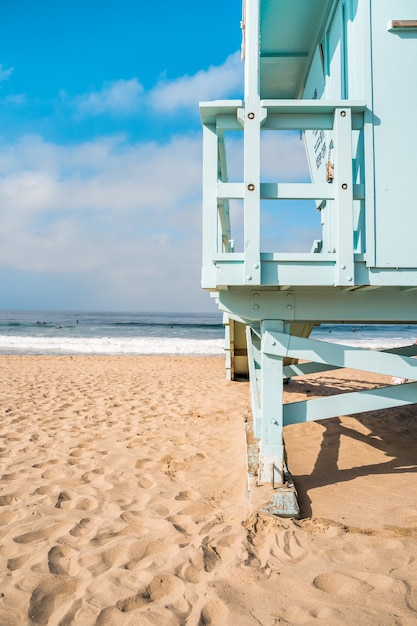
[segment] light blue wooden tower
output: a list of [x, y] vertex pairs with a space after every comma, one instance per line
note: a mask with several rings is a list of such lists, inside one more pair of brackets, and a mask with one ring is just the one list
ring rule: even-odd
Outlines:
[[[282, 391], [285, 378], [342, 367], [347, 367], [416, 380], [417, 360], [410, 358], [417, 353], [415, 346], [383, 352], [360, 349], [309, 339], [311, 327], [321, 323], [417, 323], [417, 102], [417, 0], [244, 0], [242, 21], [245, 76], [243, 100], [205, 102], [200, 105], [204, 142], [203, 201], [203, 256], [202, 285], [216, 297], [220, 309], [234, 322], [245, 325], [255, 437], [259, 446], [257, 481], [275, 486], [270, 510], [283, 515], [297, 512], [284, 460], [283, 429], [285, 425], [417, 402], [417, 382], [282, 405]], [[261, 223], [266, 204], [283, 200], [310, 200], [314, 211], [319, 210], [322, 234], [304, 253], [262, 249]], [[266, 179], [261, 168], [264, 132], [289, 130], [302, 131], [310, 170], [310, 182], [295, 183]], [[229, 181], [225, 139], [234, 131], [242, 136], [243, 166], [240, 180]], [[237, 249], [230, 212], [232, 202], [242, 208], [242, 249]]]

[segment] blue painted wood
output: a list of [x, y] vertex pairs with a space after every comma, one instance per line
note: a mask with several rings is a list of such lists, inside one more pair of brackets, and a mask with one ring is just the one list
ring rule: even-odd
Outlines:
[[[345, 366], [413, 378], [417, 363], [407, 354], [361, 352], [311, 341], [306, 337], [312, 324], [327, 322], [417, 322], [417, 196], [415, 192], [417, 129], [416, 118], [417, 84], [410, 73], [417, 62], [417, 17], [415, 0], [244, 0], [243, 20], [245, 79], [243, 99], [201, 103], [204, 163], [203, 184], [203, 259], [202, 286], [213, 294], [224, 314], [248, 326], [247, 338], [254, 427], [260, 446], [259, 481], [286, 481], [282, 435], [283, 423], [339, 415], [342, 400], [336, 396], [288, 408], [282, 408], [282, 377]], [[321, 212], [322, 237], [311, 242], [310, 251], [294, 252], [261, 249], [260, 227], [264, 202], [312, 199]], [[312, 182], [302, 184], [264, 179], [260, 158], [261, 134], [279, 130], [299, 130], [303, 136]], [[417, 382], [381, 391], [343, 395], [344, 413], [417, 402]], [[229, 182], [225, 136], [229, 131], [243, 135], [243, 179]], [[230, 200], [243, 204], [243, 245], [237, 250], [229, 210]], [[309, 359], [307, 365], [288, 364], [289, 359]]]
[[[417, 127], [414, 123], [417, 82], [408, 79], [408, 65], [412, 59], [417, 60], [417, 31], [412, 28], [388, 28], [395, 20], [394, 15], [414, 17], [414, 0], [382, 0], [378, 3], [362, 0], [347, 3], [336, 0], [311, 3], [286, 1], [277, 3], [247, 0], [245, 23], [245, 98], [241, 101], [223, 101], [201, 104], [203, 126], [214, 125], [219, 134], [225, 130], [240, 129], [244, 135], [244, 181], [218, 188], [218, 199], [244, 198], [244, 266], [238, 277], [238, 284], [263, 285], [261, 254], [272, 251], [260, 250], [259, 227], [260, 200], [264, 198], [305, 197], [315, 195], [316, 204], [323, 206], [323, 244], [320, 250], [320, 257], [335, 253], [338, 257], [332, 277], [324, 277], [325, 284], [346, 285], [348, 275], [354, 285], [415, 285], [416, 264], [413, 228], [405, 228], [404, 224], [417, 226], [414, 186], [414, 153], [417, 140]], [[268, 130], [291, 128], [306, 129], [306, 144], [313, 181], [318, 185], [317, 189], [294, 191], [294, 196], [282, 187], [283, 194], [259, 186], [262, 179], [259, 160], [259, 134]], [[325, 185], [325, 160], [331, 145], [332, 158], [336, 159], [333, 190], [320, 191], [320, 184]], [[315, 153], [311, 138], [320, 128], [324, 132], [320, 155]], [[234, 236], [228, 233], [217, 245], [217, 252], [234, 253], [226, 245]], [[225, 164], [227, 159], [220, 144], [220, 156], [207, 147], [206, 156]], [[204, 280], [204, 288], [216, 289], [216, 273], [209, 272], [211, 280]], [[364, 255], [362, 261], [351, 261], [351, 247], [355, 252]], [[343, 120], [336, 113], [338, 102], [347, 112]], [[227, 268], [222, 268], [222, 284], [228, 284]], [[227, 183], [227, 168], [223, 167], [222, 182]], [[354, 103], [362, 100], [362, 115]], [[303, 286], [296, 272], [293, 283]], [[210, 185], [204, 185], [204, 195], [210, 194]], [[229, 232], [225, 217], [222, 231]], [[352, 126], [347, 122], [352, 115]]]
[[[279, 355], [273, 354], [267, 351], [261, 345], [260, 361], [261, 373], [260, 398], [262, 419], [261, 423], [260, 452], [258, 479], [260, 483], [270, 482], [276, 485], [282, 484], [284, 480], [284, 468], [283, 464], [284, 450], [282, 433], [283, 425], [283, 409], [282, 404], [276, 401], [276, 397], [282, 395], [283, 377], [283, 358]], [[283, 323], [277, 320], [267, 320], [262, 323], [261, 328], [262, 344], [269, 331], [283, 330]]]
[[262, 348], [265, 353], [282, 357], [286, 356], [298, 359], [333, 365], [386, 375], [408, 378], [417, 380], [417, 360], [406, 356], [385, 352], [366, 349], [293, 336], [287, 333], [271, 331], [264, 331]]
[[394, 386], [390, 386], [362, 391], [339, 394], [333, 396], [287, 404], [283, 408], [283, 423], [287, 425], [330, 418], [342, 415], [348, 415], [368, 411], [379, 410], [414, 404], [417, 398], [417, 382]]

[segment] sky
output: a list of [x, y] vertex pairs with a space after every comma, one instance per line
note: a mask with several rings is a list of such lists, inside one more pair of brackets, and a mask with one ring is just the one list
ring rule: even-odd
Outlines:
[[[206, 311], [215, 311], [214, 301], [201, 288], [202, 133], [198, 105], [202, 101], [243, 97], [243, 67], [240, 57], [241, 31], [241, 0], [213, 0], [209, 3], [131, 0], [5, 0], [0, 7], [0, 310]], [[265, 145], [266, 162], [282, 161], [280, 174], [289, 181], [306, 176], [302, 142], [289, 133], [277, 142], [270, 137]], [[287, 245], [293, 250], [314, 238], [309, 222], [297, 231], [299, 221], [287, 207]], [[231, 177], [238, 179], [242, 167], [240, 139], [230, 138], [228, 149], [232, 156]], [[280, 241], [282, 230], [269, 213], [266, 230]]]

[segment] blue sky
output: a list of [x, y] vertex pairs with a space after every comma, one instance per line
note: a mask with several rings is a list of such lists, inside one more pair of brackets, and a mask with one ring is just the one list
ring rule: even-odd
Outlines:
[[[213, 0], [209, 3], [126, 0], [16, 0], [2, 4], [0, 18], [0, 251], [1, 309], [53, 309], [167, 311], [208, 311], [216, 309], [208, 295], [200, 289], [201, 261], [201, 134], [198, 101], [243, 97], [243, 68], [239, 56], [240, 39], [241, 0]], [[288, 178], [295, 176], [301, 147], [290, 136], [283, 143]]]

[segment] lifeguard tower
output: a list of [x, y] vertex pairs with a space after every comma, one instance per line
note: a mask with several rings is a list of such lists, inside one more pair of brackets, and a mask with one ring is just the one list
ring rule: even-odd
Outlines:
[[[200, 103], [204, 146], [203, 194], [203, 288], [211, 292], [230, 324], [229, 348], [229, 373], [233, 379], [235, 362], [244, 370], [245, 349], [250, 379], [254, 434], [258, 449], [257, 481], [273, 485], [271, 513], [294, 516], [297, 512], [295, 492], [285, 465], [283, 426], [417, 402], [417, 382], [287, 404], [282, 403], [283, 381], [288, 378], [343, 367], [417, 380], [416, 346], [382, 352], [360, 349], [310, 339], [311, 328], [322, 323], [415, 323], [417, 319], [417, 82], [414, 75], [417, 62], [417, 6], [415, 0], [244, 0], [242, 21], [244, 70], [244, 98], [239, 100]], [[263, 249], [263, 214], [273, 206], [279, 207], [281, 201], [310, 201], [319, 218], [321, 235], [303, 252]], [[303, 136], [311, 179], [305, 182], [272, 181], [263, 174], [263, 136], [274, 131], [299, 131]], [[229, 136], [240, 134], [243, 160], [241, 178], [229, 181], [226, 148]], [[240, 223], [235, 209], [241, 210]], [[243, 341], [241, 328], [247, 329]]]

